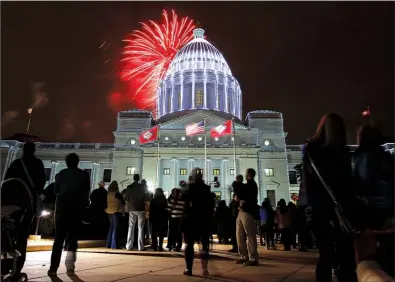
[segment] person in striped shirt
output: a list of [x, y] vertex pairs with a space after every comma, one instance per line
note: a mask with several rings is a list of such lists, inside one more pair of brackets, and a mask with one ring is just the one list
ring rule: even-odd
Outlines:
[[180, 228], [181, 220], [184, 213], [185, 202], [182, 199], [182, 194], [179, 188], [174, 188], [168, 200], [169, 220], [169, 226], [168, 245], [167, 247], [170, 251], [174, 249], [178, 252], [181, 251], [182, 243], [182, 234]]

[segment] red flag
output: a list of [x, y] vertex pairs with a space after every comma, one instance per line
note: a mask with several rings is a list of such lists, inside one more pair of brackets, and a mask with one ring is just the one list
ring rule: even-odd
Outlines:
[[371, 114], [370, 108], [367, 108], [366, 110], [362, 112], [362, 116], [365, 117], [372, 115]]
[[232, 120], [229, 120], [224, 123], [224, 124], [211, 128], [210, 133], [211, 137], [214, 138], [218, 138], [224, 136], [229, 135], [233, 133], [233, 127]]
[[157, 141], [159, 127], [157, 126], [156, 126], [149, 129], [142, 131], [140, 135], [139, 136], [139, 140], [140, 144], [143, 144], [155, 141], [156, 139]]

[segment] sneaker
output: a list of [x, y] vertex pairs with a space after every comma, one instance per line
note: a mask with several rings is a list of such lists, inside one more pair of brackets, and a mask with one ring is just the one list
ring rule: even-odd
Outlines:
[[192, 271], [190, 270], [184, 270], [183, 274], [187, 276], [192, 276]]
[[48, 270], [47, 275], [50, 277], [56, 277], [57, 275], [57, 271]]
[[202, 276], [209, 276], [210, 275], [208, 270], [207, 269], [203, 269], [202, 272]]
[[258, 266], [258, 261], [247, 261], [243, 264], [245, 264], [245, 266]]
[[67, 276], [74, 276], [75, 274], [75, 270], [73, 269], [68, 269], [66, 273]]
[[236, 260], [235, 263], [236, 264], [243, 264], [247, 262], [247, 260], [243, 259], [238, 259], [240, 260]]
[[159, 247], [159, 252], [163, 252], [164, 251], [163, 247]]

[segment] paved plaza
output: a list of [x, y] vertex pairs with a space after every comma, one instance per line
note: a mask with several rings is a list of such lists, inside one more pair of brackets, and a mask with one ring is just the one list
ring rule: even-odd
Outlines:
[[210, 277], [201, 277], [200, 261], [195, 259], [194, 276], [188, 277], [181, 274], [185, 268], [184, 260], [181, 253], [172, 253], [166, 252], [162, 253], [146, 252], [130, 252], [123, 250], [113, 251], [102, 248], [91, 248], [81, 249], [78, 254], [75, 277], [67, 277], [64, 265], [64, 254], [58, 273], [58, 278], [51, 280], [46, 274], [49, 267], [50, 251], [31, 252], [28, 253], [24, 271], [29, 275], [29, 281], [82, 281], [93, 282], [97, 281], [143, 282], [158, 281], [162, 282], [197, 281], [249, 282], [261, 281], [270, 282], [314, 281], [314, 266], [317, 256], [315, 252], [302, 253], [295, 251], [290, 252], [276, 251], [268, 251], [260, 247], [260, 266], [248, 267], [234, 264], [236, 256], [225, 251], [229, 246], [218, 246], [214, 247], [209, 265]]

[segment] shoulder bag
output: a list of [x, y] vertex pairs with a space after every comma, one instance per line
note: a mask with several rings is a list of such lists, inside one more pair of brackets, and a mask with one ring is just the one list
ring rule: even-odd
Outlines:
[[353, 228], [349, 221], [345, 216], [343, 212], [343, 210], [332, 190], [327, 184], [321, 175], [317, 168], [308, 151], [306, 149], [306, 154], [313, 169], [318, 178], [328, 194], [331, 198], [334, 204], [334, 210], [338, 221], [342, 230], [345, 235], [353, 235], [357, 233]]

